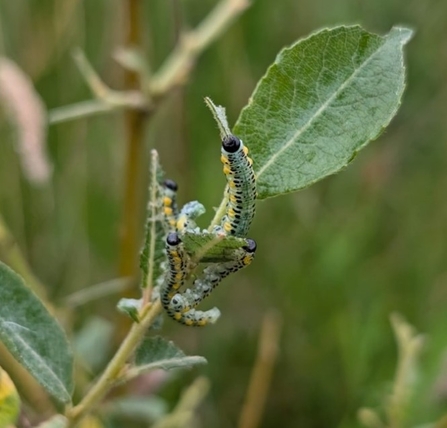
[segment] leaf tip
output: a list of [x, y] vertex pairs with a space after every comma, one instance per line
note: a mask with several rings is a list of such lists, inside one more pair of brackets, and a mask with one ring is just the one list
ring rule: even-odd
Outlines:
[[391, 37], [395, 37], [399, 39], [402, 45], [404, 45], [408, 43], [412, 38], [414, 34], [414, 30], [410, 28], [406, 27], [394, 26], [391, 30], [389, 34]]
[[221, 106], [216, 106], [213, 102], [208, 96], [204, 98], [205, 103], [210, 110], [219, 127], [220, 133], [222, 139], [227, 136], [231, 134], [227, 119], [226, 114], [225, 108]]

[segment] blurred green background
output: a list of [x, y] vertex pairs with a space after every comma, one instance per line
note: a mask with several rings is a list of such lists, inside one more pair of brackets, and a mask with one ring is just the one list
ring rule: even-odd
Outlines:
[[[391, 390], [397, 354], [388, 314], [396, 310], [428, 336], [411, 410], [411, 427], [435, 420], [447, 411], [447, 374], [444, 362], [447, 350], [447, 2], [438, 0], [281, 0], [256, 0], [240, 19], [201, 56], [188, 86], [172, 94], [160, 107], [147, 129], [142, 159], [148, 158], [150, 147], [158, 148], [166, 173], [178, 182], [180, 202], [198, 199], [209, 209], [200, 224], [206, 226], [220, 200], [225, 182], [219, 159], [219, 139], [214, 121], [203, 103], [205, 95], [227, 107], [230, 123], [234, 123], [257, 82], [282, 47], [322, 27], [358, 23], [370, 31], [384, 34], [397, 23], [414, 28], [417, 34], [407, 47], [408, 87], [399, 113], [378, 141], [365, 148], [347, 170], [301, 192], [261, 202], [250, 235], [259, 243], [255, 264], [227, 280], [203, 306], [219, 306], [223, 315], [215, 326], [203, 329], [189, 329], [166, 320], [162, 332], [191, 354], [205, 355], [208, 366], [180, 375], [160, 392], [173, 404], [181, 388], [201, 371], [211, 378], [212, 390], [200, 411], [201, 427], [235, 427], [254, 361], [260, 324], [266, 311], [274, 307], [282, 314], [284, 325], [280, 343], [280, 351], [261, 427], [357, 427], [356, 411], [362, 406], [380, 407]], [[74, 291], [117, 277], [126, 139], [122, 111], [51, 126], [48, 135], [48, 152], [54, 168], [51, 184], [38, 189], [24, 178], [15, 148], [15, 133], [2, 114], [0, 128], [0, 212], [34, 270], [56, 303]], [[0, 0], [0, 54], [12, 59], [29, 75], [48, 109], [92, 98], [71, 57], [72, 48], [80, 46], [106, 83], [117, 89], [123, 88], [123, 69], [113, 60], [113, 54], [123, 43], [126, 23], [122, 0]], [[210, 0], [142, 0], [143, 45], [152, 69], [156, 69], [173, 47], [179, 23], [193, 28], [217, 2]], [[118, 324], [124, 318], [112, 309], [118, 297], [114, 295], [81, 308], [74, 319], [73, 336], [94, 313]], [[141, 192], [141, 220], [147, 195]]]

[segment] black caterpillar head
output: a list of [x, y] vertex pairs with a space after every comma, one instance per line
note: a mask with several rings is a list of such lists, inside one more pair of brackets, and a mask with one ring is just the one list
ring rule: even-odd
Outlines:
[[240, 139], [233, 135], [227, 135], [222, 141], [222, 146], [225, 151], [229, 153], [235, 153], [240, 148], [241, 144], [241, 143]]
[[171, 246], [175, 246], [181, 243], [181, 241], [177, 233], [176, 232], [173, 232], [169, 233], [166, 239], [166, 243]]
[[246, 251], [250, 253], [254, 253], [256, 251], [257, 247], [257, 245], [255, 241], [251, 239], [247, 238], [246, 241], [247, 245], [243, 247]]
[[177, 191], [178, 190], [178, 186], [176, 182], [170, 179], [166, 179], [163, 184], [164, 184], [165, 187], [173, 191]]

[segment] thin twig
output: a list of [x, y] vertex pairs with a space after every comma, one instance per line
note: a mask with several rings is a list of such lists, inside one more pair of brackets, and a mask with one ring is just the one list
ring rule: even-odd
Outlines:
[[[104, 113], [110, 112], [114, 110], [118, 110], [119, 108], [108, 103], [102, 100], [92, 99], [94, 100], [88, 100], [73, 104], [52, 109], [48, 113], [48, 120], [50, 124], [54, 124], [61, 123], [86, 117], [90, 117]], [[123, 109], [126, 106], [122, 106]]]
[[197, 27], [196, 29], [182, 35], [177, 46], [158, 71], [146, 85], [146, 92], [156, 97], [160, 97], [176, 87], [185, 84], [189, 76], [193, 66], [199, 55], [227, 29], [250, 4], [249, 0], [222, 0]]
[[72, 55], [80, 71], [93, 94], [95, 99], [53, 109], [49, 111], [48, 116], [49, 123], [53, 124], [95, 115], [122, 109], [132, 109], [145, 112], [150, 110], [150, 104], [137, 89], [132, 89], [125, 91], [115, 91], [108, 87], [101, 79], [87, 59], [85, 55], [80, 49], [76, 49]]
[[260, 336], [257, 357], [253, 368], [249, 385], [244, 404], [241, 413], [238, 426], [240, 428], [254, 428], [259, 427], [272, 377], [274, 364], [275, 364], [278, 352], [278, 346], [281, 330], [282, 321], [279, 314], [275, 311], [271, 311], [265, 315], [262, 326]]
[[[144, 95], [137, 91], [114, 91], [105, 84], [87, 61], [82, 51], [77, 50], [74, 55], [77, 64], [87, 83], [95, 95], [96, 99], [54, 109], [49, 111], [49, 123], [53, 124], [95, 115], [121, 109], [139, 110], [149, 112], [156, 108], [152, 101], [154, 97], [159, 102], [175, 88], [186, 84], [195, 63], [200, 54], [228, 28], [250, 4], [250, 0], [221, 0], [196, 29], [181, 35], [177, 45], [157, 72], [152, 76], [142, 73], [132, 73], [142, 81]], [[140, 32], [130, 30], [129, 39], [134, 38]], [[128, 0], [135, 10], [136, 0]], [[139, 46], [133, 39], [131, 46]], [[133, 71], [128, 71], [129, 76]]]
[[66, 307], [75, 308], [116, 293], [124, 292], [125, 290], [129, 289], [133, 282], [131, 278], [117, 278], [95, 284], [77, 291], [67, 296], [63, 300], [63, 306]]
[[158, 299], [156, 302], [145, 307], [140, 315], [140, 323], [134, 323], [129, 333], [101, 376], [78, 405], [69, 410], [67, 416], [70, 422], [69, 427], [73, 427], [99, 403], [113, 386], [119, 378], [129, 358], [133, 353], [136, 347], [146, 333], [149, 327], [160, 313], [162, 309], [160, 301]]
[[223, 198], [219, 206], [216, 210], [215, 214], [208, 228], [208, 231], [212, 231], [220, 222], [225, 213], [228, 202], [229, 198], [228, 200], [229, 195], [227, 189], [225, 189]]

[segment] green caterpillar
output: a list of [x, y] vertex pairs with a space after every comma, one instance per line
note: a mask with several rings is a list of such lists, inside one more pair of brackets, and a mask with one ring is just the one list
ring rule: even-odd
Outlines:
[[227, 179], [227, 196], [228, 200], [225, 214], [222, 219], [220, 225], [223, 230], [228, 234], [241, 237], [247, 236], [250, 227], [255, 213], [256, 189], [256, 183], [255, 174], [252, 165], [252, 160], [248, 155], [248, 149], [238, 137], [231, 134], [224, 137], [222, 143], [221, 156], [221, 160], [224, 165], [223, 171]]
[[169, 269], [168, 274], [161, 288], [161, 298], [162, 304], [168, 315], [179, 323], [189, 326], [204, 326], [210, 323], [214, 323], [220, 317], [220, 312], [216, 307], [206, 311], [197, 311], [195, 308], [202, 300], [210, 294], [225, 277], [252, 263], [256, 249], [256, 244], [254, 240], [247, 239], [247, 245], [237, 250], [235, 260], [230, 262], [213, 264], [204, 269], [202, 277], [195, 280], [191, 289], [188, 289], [182, 293], [177, 291], [185, 284], [187, 278], [189, 263], [189, 255], [184, 251], [182, 242], [177, 233], [170, 233], [166, 240], [166, 250], [168, 258]]

